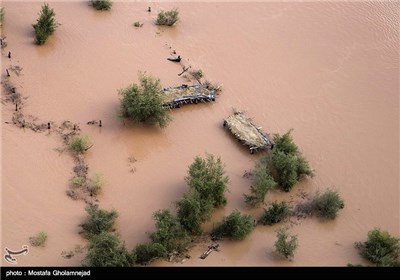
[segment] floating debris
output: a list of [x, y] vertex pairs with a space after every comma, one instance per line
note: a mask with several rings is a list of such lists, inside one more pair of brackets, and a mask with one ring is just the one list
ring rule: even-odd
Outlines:
[[21, 74], [21, 70], [22, 72], [23, 68], [17, 65], [11, 65], [9, 68], [9, 70], [13, 72], [19, 77]]
[[207, 247], [209, 248], [199, 257], [202, 259], [204, 259], [208, 257], [211, 253], [211, 252], [216, 251], [220, 252], [219, 251], [219, 244], [213, 244]]

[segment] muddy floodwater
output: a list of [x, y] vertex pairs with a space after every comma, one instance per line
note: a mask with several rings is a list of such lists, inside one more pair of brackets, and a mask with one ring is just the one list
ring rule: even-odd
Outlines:
[[[230, 180], [227, 206], [215, 212], [207, 228], [235, 209], [259, 216], [262, 209], [251, 210], [246, 207], [243, 196], [249, 189], [250, 181], [242, 176], [245, 170], [251, 170], [261, 154], [252, 155], [222, 127], [223, 119], [235, 109], [243, 110], [267, 133], [284, 133], [292, 127], [294, 140], [315, 171], [316, 177], [299, 182], [290, 194], [273, 190], [266, 199], [296, 200], [300, 191], [312, 192], [330, 187], [339, 191], [345, 202], [345, 207], [334, 221], [325, 222], [312, 218], [295, 221], [289, 225], [300, 241], [293, 262], [282, 261], [272, 253], [278, 227], [258, 226], [243, 242], [221, 241], [219, 252], [214, 252], [204, 260], [199, 258], [209, 243], [200, 243], [188, 253], [192, 256], [184, 264], [158, 261], [151, 265], [235, 266], [341, 266], [350, 263], [364, 263], [354, 247], [354, 242], [365, 240], [368, 230], [379, 227], [395, 235], [400, 234], [399, 182], [399, 2], [306, 2], [225, 3], [219, 2], [173, 3], [115, 2], [110, 12], [98, 12], [84, 2], [50, 2], [60, 26], [44, 46], [35, 46], [32, 24], [36, 21], [42, 2], [1, 1], [6, 13], [2, 31], [8, 44], [1, 54], [1, 78], [6, 80], [5, 69], [16, 65], [22, 68], [19, 76], [13, 71], [9, 79], [26, 98], [20, 110], [45, 122], [61, 123], [66, 120], [79, 124], [83, 134], [88, 135], [95, 143], [86, 156], [90, 174], [101, 171], [107, 183], [98, 199], [101, 207], [118, 210], [117, 230], [129, 249], [148, 240], [146, 232], [154, 230], [152, 212], [164, 208], [175, 209], [174, 204], [188, 188], [184, 180], [188, 167], [196, 155], [214, 154], [221, 157]], [[86, 253], [77, 253], [71, 258], [62, 257], [62, 251], [73, 251], [77, 245], [86, 246], [86, 240], [79, 235], [79, 224], [85, 219], [84, 202], [71, 200], [65, 193], [73, 173], [73, 158], [67, 151], [59, 152], [64, 143], [54, 132], [35, 132], [13, 126], [11, 120], [16, 106], [5, 102], [1, 106], [1, 246], [16, 250], [29, 243], [29, 237], [40, 231], [48, 232], [46, 247], [31, 247], [27, 255], [18, 257], [18, 265], [59, 266], [79, 266]], [[145, 71], [159, 77], [164, 87], [188, 83], [180, 74], [182, 65], [204, 70], [205, 78], [223, 85], [221, 96], [213, 103], [186, 106], [172, 111], [173, 120], [166, 129], [129, 123], [118, 118], [119, 102], [118, 90], [138, 81], [137, 71]], [[153, 24], [159, 10], [179, 7], [181, 20], [173, 28], [159, 27]], [[173, 50], [182, 57], [181, 65], [167, 60]], [[102, 120], [103, 127], [86, 125], [90, 120]], [[137, 21], [144, 23], [140, 29], [132, 25]], [[146, 11], [148, 6], [152, 7], [151, 14]]]

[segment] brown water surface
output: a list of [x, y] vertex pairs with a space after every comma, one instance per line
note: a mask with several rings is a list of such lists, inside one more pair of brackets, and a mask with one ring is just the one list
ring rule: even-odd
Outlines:
[[[315, 218], [302, 221], [291, 230], [298, 235], [300, 245], [293, 262], [283, 262], [272, 254], [277, 227], [258, 227], [244, 242], [221, 241], [221, 251], [212, 253], [206, 260], [198, 259], [208, 244], [199, 244], [191, 253], [192, 257], [184, 265], [308, 265], [343, 265], [362, 262], [353, 246], [354, 242], [365, 240], [367, 232], [374, 227], [380, 227], [396, 235], [400, 234], [399, 184], [399, 2], [308, 3], [143, 3], [115, 2], [110, 12], [97, 12], [84, 2], [50, 2], [61, 25], [44, 46], [34, 46], [32, 25], [35, 21], [42, 3], [2, 1], [6, 14], [3, 31], [9, 45], [2, 53], [2, 74], [10, 64], [23, 67], [22, 76], [10, 78], [24, 95], [28, 96], [23, 109], [24, 113], [34, 115], [44, 122], [69, 120], [78, 123], [95, 144], [86, 155], [91, 172], [102, 172], [107, 182], [99, 201], [103, 208], [115, 208], [119, 213], [117, 228], [129, 249], [147, 240], [146, 233], [154, 229], [151, 214], [158, 209], [174, 207], [174, 203], [187, 189], [184, 179], [188, 166], [196, 155], [211, 153], [221, 156], [230, 180], [227, 206], [215, 213], [214, 222], [235, 209], [259, 215], [261, 209], [250, 211], [245, 206], [242, 194], [248, 191], [250, 182], [241, 175], [252, 168], [258, 156], [251, 155], [222, 128], [222, 119], [230, 114], [233, 108], [245, 110], [255, 123], [270, 133], [283, 133], [292, 127], [294, 139], [316, 172], [316, 177], [300, 182], [291, 195], [275, 191], [268, 198], [292, 200], [299, 190], [312, 191], [333, 187], [339, 191], [347, 204], [335, 221], [322, 222]], [[60, 155], [54, 149], [63, 144], [57, 135], [36, 134], [4, 123], [10, 121], [14, 107], [6, 103], [2, 108], [2, 247], [18, 248], [27, 243], [30, 236], [42, 229], [49, 234], [48, 242], [44, 248], [31, 248], [29, 255], [17, 258], [20, 265], [80, 265], [82, 254], [69, 259], [61, 258], [61, 250], [72, 250], [76, 244], [86, 244], [77, 233], [85, 215], [83, 202], [73, 201], [65, 195], [73, 164], [72, 157], [66, 152]], [[180, 65], [165, 60], [173, 49], [183, 57], [183, 64], [202, 69], [208, 79], [223, 84], [223, 92], [215, 103], [189, 106], [173, 111], [173, 122], [165, 129], [125, 123], [118, 119], [119, 98], [116, 90], [137, 81], [137, 71], [147, 71], [160, 78], [165, 87], [187, 82], [177, 75], [182, 69]], [[159, 10], [179, 7], [181, 20], [174, 28], [156, 27], [153, 22]], [[85, 125], [89, 120], [102, 120], [103, 128]], [[133, 27], [135, 21], [144, 22], [142, 29]], [[154, 265], [180, 265], [166, 262], [158, 262]], [[145, 12], [149, 4], [154, 10], [150, 13]], [[5, 57], [12, 50], [12, 60]], [[131, 156], [138, 161], [129, 162]]]

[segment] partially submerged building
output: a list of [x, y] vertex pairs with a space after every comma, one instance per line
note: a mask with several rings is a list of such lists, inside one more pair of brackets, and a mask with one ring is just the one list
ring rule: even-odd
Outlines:
[[252, 122], [251, 119], [247, 118], [243, 112], [236, 112], [230, 116], [223, 121], [223, 125], [233, 134], [238, 141], [245, 145], [249, 147], [251, 153], [257, 152], [257, 151], [269, 148], [272, 149], [273, 145], [271, 138], [265, 133], [261, 131], [261, 128], [257, 128]]
[[173, 108], [180, 108], [181, 105], [192, 103], [196, 104], [201, 102], [205, 103], [206, 102], [215, 101], [216, 97], [217, 97], [217, 93], [215, 89], [210, 89], [206, 86], [200, 85], [195, 85], [191, 86], [185, 85], [180, 85], [182, 86], [165, 88], [164, 87], [163, 91], [165, 99], [164, 105]]

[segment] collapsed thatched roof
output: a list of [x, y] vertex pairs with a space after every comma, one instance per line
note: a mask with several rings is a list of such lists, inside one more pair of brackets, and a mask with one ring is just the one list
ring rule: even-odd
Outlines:
[[272, 144], [271, 141], [265, 133], [264, 133], [251, 122], [251, 119], [247, 118], [242, 112], [236, 112], [224, 120], [224, 124], [238, 140], [242, 141], [245, 145], [249, 146], [251, 150], [254, 149], [264, 149]]
[[202, 86], [198, 85], [194, 86], [190, 86], [182, 85], [182, 86], [166, 88], [163, 89], [166, 104], [183, 101], [191, 99], [205, 99], [203, 100], [210, 99], [215, 99], [216, 95], [216, 91], [208, 89], [206, 86]]

